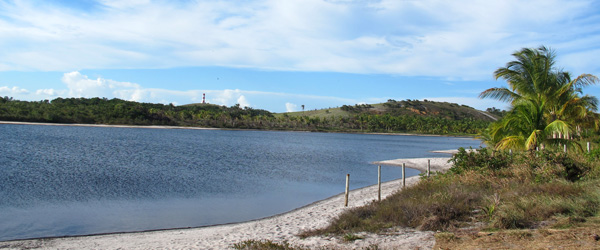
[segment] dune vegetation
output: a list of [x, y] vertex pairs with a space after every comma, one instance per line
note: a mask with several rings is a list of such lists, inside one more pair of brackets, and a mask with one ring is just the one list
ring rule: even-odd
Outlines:
[[495, 71], [495, 77], [507, 80], [509, 87], [491, 88], [480, 94], [484, 98], [493, 98], [509, 102], [512, 106], [501, 119], [491, 124], [481, 136], [488, 147], [470, 151], [462, 149], [449, 160], [452, 165], [449, 171], [424, 178], [416, 185], [404, 188], [385, 200], [347, 211], [332, 222], [328, 227], [301, 233], [302, 237], [327, 234], [352, 235], [361, 232], [383, 232], [395, 227], [406, 227], [436, 231], [436, 249], [501, 248], [517, 249], [559, 247], [570, 249], [597, 248], [600, 237], [600, 158], [597, 105], [597, 97], [582, 95], [582, 88], [599, 82], [597, 77], [585, 73], [572, 80], [570, 74], [554, 66], [555, 52], [542, 46], [536, 49], [525, 48], [512, 54], [517, 59]]
[[[449, 171], [422, 178], [416, 185], [406, 187], [380, 202], [374, 201], [366, 206], [350, 209], [332, 221], [328, 227], [303, 232], [298, 236], [305, 237], [325, 235], [334, 235], [346, 241], [359, 240], [363, 232], [386, 234], [398, 227], [407, 227], [436, 232], [436, 249], [545, 249], [549, 248], [582, 249], [594, 249], [600, 242], [600, 148], [587, 153], [554, 151], [549, 149], [541, 151], [497, 151], [481, 148], [473, 151], [461, 150], [451, 158], [452, 167]], [[270, 241], [246, 241], [236, 245], [236, 249], [306, 249]], [[369, 249], [378, 249], [376, 244]]]

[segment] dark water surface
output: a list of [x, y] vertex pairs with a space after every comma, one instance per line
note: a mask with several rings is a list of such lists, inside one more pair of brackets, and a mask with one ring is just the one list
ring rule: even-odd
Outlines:
[[[0, 241], [14, 239], [201, 226], [252, 220], [284, 212], [344, 192], [346, 173], [351, 174], [351, 190], [377, 183], [377, 168], [369, 162], [398, 158], [445, 157], [428, 151], [472, 146], [477, 148], [481, 142], [467, 138], [346, 134], [258, 131], [195, 130], [175, 129], [72, 127], [68, 126], [0, 125]], [[383, 167], [383, 181], [401, 178], [401, 172], [398, 167]], [[419, 173], [415, 170], [407, 170], [408, 177]]]

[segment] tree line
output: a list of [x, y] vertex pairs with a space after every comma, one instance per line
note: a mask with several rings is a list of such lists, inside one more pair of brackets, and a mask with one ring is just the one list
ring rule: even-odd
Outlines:
[[432, 116], [404, 115], [398, 116], [386, 114], [357, 113], [347, 116], [312, 117], [306, 116], [276, 116], [269, 111], [236, 105], [229, 107], [209, 104], [189, 105], [180, 106], [148, 103], [141, 103], [117, 99], [97, 98], [57, 98], [51, 101], [47, 100], [39, 101], [23, 101], [15, 100], [10, 97], [0, 97], [0, 120], [9, 121], [43, 122], [54, 123], [112, 124], [117, 125], [153, 125], [186, 126], [221, 128], [311, 131], [354, 132], [398, 132], [432, 134], [475, 134], [482, 131], [490, 122], [474, 119], [463, 119], [457, 120]]

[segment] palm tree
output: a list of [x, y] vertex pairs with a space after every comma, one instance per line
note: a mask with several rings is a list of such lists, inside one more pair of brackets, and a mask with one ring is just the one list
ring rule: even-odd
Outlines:
[[551, 121], [558, 120], [563, 120], [578, 124], [587, 119], [597, 109], [598, 101], [596, 97], [586, 95], [581, 97], [578, 95], [582, 93], [582, 88], [586, 86], [592, 85], [598, 82], [598, 78], [589, 74], [583, 74], [572, 81], [568, 72], [564, 72], [561, 79], [562, 83], [560, 88], [551, 97], [552, 104], [549, 108], [549, 118]]
[[518, 102], [504, 118], [498, 122], [489, 127], [496, 130], [491, 133], [496, 140], [494, 144], [496, 148], [501, 149], [533, 150], [539, 147], [543, 147], [546, 145], [571, 144], [570, 141], [560, 138], [554, 138], [551, 136], [555, 133], [567, 134], [569, 130], [569, 124], [561, 120], [557, 120], [549, 122], [544, 118], [545, 106], [536, 105], [535, 103], [528, 100], [524, 100]]
[[551, 84], [553, 76], [553, 67], [555, 55], [552, 51], [542, 46], [537, 49], [526, 48], [512, 54], [517, 60], [507, 63], [506, 67], [499, 68], [493, 73], [496, 79], [502, 78], [506, 80], [510, 88], [503, 87], [499, 88], [491, 88], [481, 93], [479, 97], [484, 98], [489, 97], [497, 100], [511, 102], [513, 105], [515, 101], [523, 99], [529, 99], [539, 104], [544, 101], [544, 97], [543, 93], [547, 91]]
[[569, 73], [555, 68], [555, 52], [543, 46], [536, 49], [525, 48], [512, 54], [517, 60], [508, 62], [505, 67], [497, 69], [494, 73], [496, 79], [502, 78], [507, 81], [509, 87], [491, 88], [481, 93], [480, 98], [491, 98], [511, 103], [511, 110], [503, 119], [491, 125], [485, 138], [488, 143], [499, 149], [506, 149], [511, 148], [532, 150], [545, 144], [571, 143], [566, 136], [562, 138], [556, 138], [556, 134], [563, 135], [568, 135], [594, 117], [594, 112], [597, 108], [598, 99], [589, 95], [581, 96], [583, 87], [598, 83], [598, 78], [589, 74], [583, 74], [572, 80]]

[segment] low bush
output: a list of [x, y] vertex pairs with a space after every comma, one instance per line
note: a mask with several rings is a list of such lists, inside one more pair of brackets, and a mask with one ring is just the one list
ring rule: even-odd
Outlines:
[[472, 152], [462, 149], [450, 160], [454, 166], [446, 174], [438, 174], [426, 179], [422, 179], [418, 184], [403, 189], [380, 202], [375, 202], [363, 207], [355, 208], [341, 215], [326, 228], [304, 233], [304, 235], [331, 233], [340, 235], [362, 231], [374, 232], [394, 226], [412, 227], [422, 230], [450, 230], [468, 225], [479, 225], [491, 229], [535, 228], [557, 216], [566, 216], [570, 218], [584, 218], [598, 215], [600, 207], [600, 164], [597, 160], [591, 161], [585, 156], [548, 151], [540, 152], [526, 152], [511, 154], [478, 149]]
[[586, 155], [590, 161], [600, 160], [600, 148], [596, 148], [587, 153]]
[[499, 151], [495, 151], [484, 148], [480, 148], [475, 150], [467, 150], [461, 147], [455, 155], [450, 160], [454, 166], [450, 170], [450, 172], [458, 174], [471, 170], [482, 171], [486, 171], [488, 170], [493, 171], [508, 167], [512, 162], [512, 158], [510, 152]]
[[540, 161], [545, 164], [549, 165], [553, 165], [559, 168], [559, 170], [556, 177], [561, 177], [567, 180], [572, 181], [577, 181], [590, 172], [592, 168], [590, 162], [586, 159], [578, 155], [569, 154], [562, 152], [544, 151], [537, 153], [536, 157], [530, 157], [530, 164], [534, 165], [535, 163], [531, 161]]
[[587, 217], [596, 215], [599, 211], [600, 199], [600, 194], [598, 190], [598, 182], [592, 183], [593, 182], [574, 183], [566, 181], [558, 181], [553, 183], [535, 184], [520, 186], [517, 190], [505, 191], [505, 201], [497, 208], [497, 212], [493, 219], [491, 226], [504, 229], [519, 228], [534, 228], [541, 222], [549, 219], [554, 216]]
[[277, 243], [270, 240], [247, 240], [242, 242], [234, 244], [232, 247], [233, 249], [246, 250], [307, 250], [306, 248], [302, 248], [293, 246], [286, 242], [281, 243]]
[[474, 207], [478, 207], [486, 193], [491, 192], [488, 186], [473, 183], [473, 185], [462, 185], [452, 183], [453, 177], [441, 176], [437, 178], [428, 180], [424, 179], [418, 185], [410, 186], [380, 202], [375, 202], [365, 206], [352, 209], [336, 218], [328, 228], [303, 233], [303, 236], [328, 233], [341, 234], [363, 231], [376, 231], [394, 226], [401, 226], [418, 228], [422, 230], [444, 230], [460, 226], [464, 222], [468, 221], [473, 214]]

